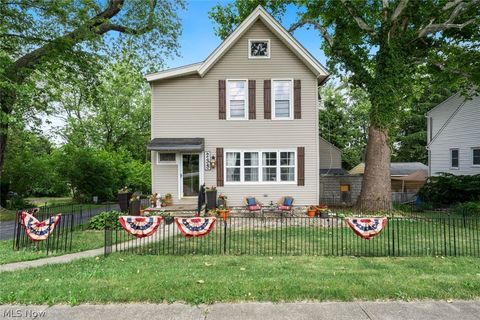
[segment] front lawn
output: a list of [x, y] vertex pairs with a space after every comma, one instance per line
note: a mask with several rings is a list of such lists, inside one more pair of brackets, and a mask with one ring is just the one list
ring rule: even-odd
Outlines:
[[332, 300], [340, 301], [390, 299], [410, 300], [415, 299], [472, 299], [480, 297], [480, 260], [473, 258], [372, 258], [287, 256], [283, 257], [223, 256], [160, 256], [125, 254], [117, 253], [105, 258], [91, 258], [61, 265], [53, 265], [2, 274], [2, 289], [0, 293], [0, 304], [15, 303], [23, 304], [90, 303], [150, 302], [156, 303], [180, 301], [194, 304], [236, 301], [296, 301], [313, 300], [317, 301]]
[[[87, 230], [83, 231], [79, 230], [77, 231], [73, 231], [72, 238], [72, 250], [68, 252], [61, 251], [49, 252], [48, 257], [93, 249], [102, 247], [104, 244], [104, 231], [97, 231]], [[0, 241], [0, 264], [12, 263], [13, 262], [34, 260], [47, 257], [46, 252], [44, 248], [37, 250], [33, 247], [18, 250], [13, 250], [13, 240], [6, 240], [4, 241]]]

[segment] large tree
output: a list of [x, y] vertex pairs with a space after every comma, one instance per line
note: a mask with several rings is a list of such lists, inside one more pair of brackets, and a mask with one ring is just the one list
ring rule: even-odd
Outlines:
[[178, 9], [183, 7], [183, 1], [173, 0], [110, 0], [106, 1], [100, 0], [55, 0], [0, 0], [0, 108], [1, 112], [0, 127], [0, 173], [3, 168], [8, 136], [9, 126], [23, 120], [25, 114], [35, 113], [35, 108], [45, 108], [51, 103], [40, 104], [41, 101], [52, 101], [47, 86], [50, 79], [55, 79], [59, 70], [64, 70], [68, 80], [75, 81], [78, 76], [85, 81], [95, 76], [97, 56], [105, 53], [107, 48], [114, 46], [118, 50], [127, 50], [137, 53], [147, 61], [155, 61], [160, 64], [165, 55], [176, 53], [177, 38], [181, 30], [177, 13]]
[[[300, 0], [291, 2], [300, 7], [298, 21], [289, 28], [292, 32], [303, 25], [317, 29], [323, 40], [321, 46], [329, 58], [328, 65], [331, 71], [336, 74], [348, 74], [351, 83], [367, 92], [371, 105], [369, 116], [369, 131], [366, 155], [366, 165], [359, 204], [363, 208], [368, 210], [387, 209], [391, 207], [390, 166], [391, 153], [389, 136], [390, 128], [397, 124], [400, 109], [411, 101], [415, 82], [414, 78], [420, 75], [433, 76], [448, 83], [457, 77], [461, 79], [465, 88], [477, 83], [480, 77], [480, 21], [479, 0], [428, 0], [420, 1], [398, 0]], [[212, 17], [220, 24], [218, 34], [222, 35], [222, 30], [229, 30], [245, 17], [245, 12], [251, 12], [256, 5], [255, 1], [246, 1], [238, 0], [235, 5], [214, 7]], [[285, 2], [261, 1], [276, 12], [285, 5]]]

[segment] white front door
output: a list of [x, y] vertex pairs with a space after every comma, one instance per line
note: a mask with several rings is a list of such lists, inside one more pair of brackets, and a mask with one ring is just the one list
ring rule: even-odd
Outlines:
[[197, 154], [181, 154], [181, 164], [180, 181], [181, 193], [182, 197], [197, 197], [199, 192], [201, 181], [201, 173], [200, 175], [201, 161], [200, 154], [196, 153]]

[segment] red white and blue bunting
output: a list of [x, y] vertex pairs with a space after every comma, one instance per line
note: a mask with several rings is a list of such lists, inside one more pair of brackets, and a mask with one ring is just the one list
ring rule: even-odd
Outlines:
[[158, 228], [160, 224], [164, 217], [158, 216], [145, 217], [137, 216], [120, 216], [119, 221], [123, 229], [134, 236], [138, 238], [148, 237], [154, 233]]
[[346, 218], [347, 224], [356, 234], [364, 239], [368, 240], [378, 235], [384, 228], [387, 224], [387, 217], [381, 218]]
[[46, 240], [52, 233], [55, 228], [55, 226], [59, 223], [61, 218], [61, 214], [58, 214], [47, 219], [43, 221], [40, 221], [31, 214], [27, 212], [22, 212], [21, 217], [21, 223], [24, 227], [27, 235], [32, 241], [39, 241]]
[[176, 221], [177, 226], [183, 234], [184, 236], [189, 237], [197, 237], [204, 236], [211, 232], [215, 225], [217, 217], [193, 217], [191, 218], [175, 218], [175, 223]]

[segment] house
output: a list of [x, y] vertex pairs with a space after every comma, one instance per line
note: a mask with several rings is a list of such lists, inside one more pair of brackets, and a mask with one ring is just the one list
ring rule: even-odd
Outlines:
[[429, 162], [429, 175], [434, 176], [444, 173], [448, 173], [456, 175], [469, 175], [480, 174], [480, 96], [473, 96], [467, 98], [461, 94], [457, 93], [441, 103], [427, 113], [427, 146]]
[[146, 75], [146, 79], [150, 83], [152, 95], [151, 110], [151, 141], [146, 148], [151, 151], [152, 167], [152, 191], [162, 194], [171, 193], [176, 203], [195, 202], [201, 185], [216, 186], [219, 192], [226, 195], [231, 206], [242, 205], [244, 196], [254, 195], [267, 204], [287, 195], [295, 197], [295, 205], [308, 205], [318, 202], [319, 190], [318, 88], [327, 80], [328, 71], [279, 24], [275, 19], [259, 6], [243, 21], [231, 35], [202, 62]]
[[[404, 193], [405, 192], [415, 194], [424, 184], [428, 174], [428, 167], [422, 163], [418, 162], [393, 162], [390, 164], [391, 188], [393, 193], [398, 192]], [[348, 172], [352, 175], [363, 175], [365, 168], [365, 164], [362, 162]]]
[[340, 175], [345, 174], [348, 172], [342, 168], [342, 150], [337, 147], [322, 137], [320, 135], [319, 140], [319, 161], [320, 175]]

